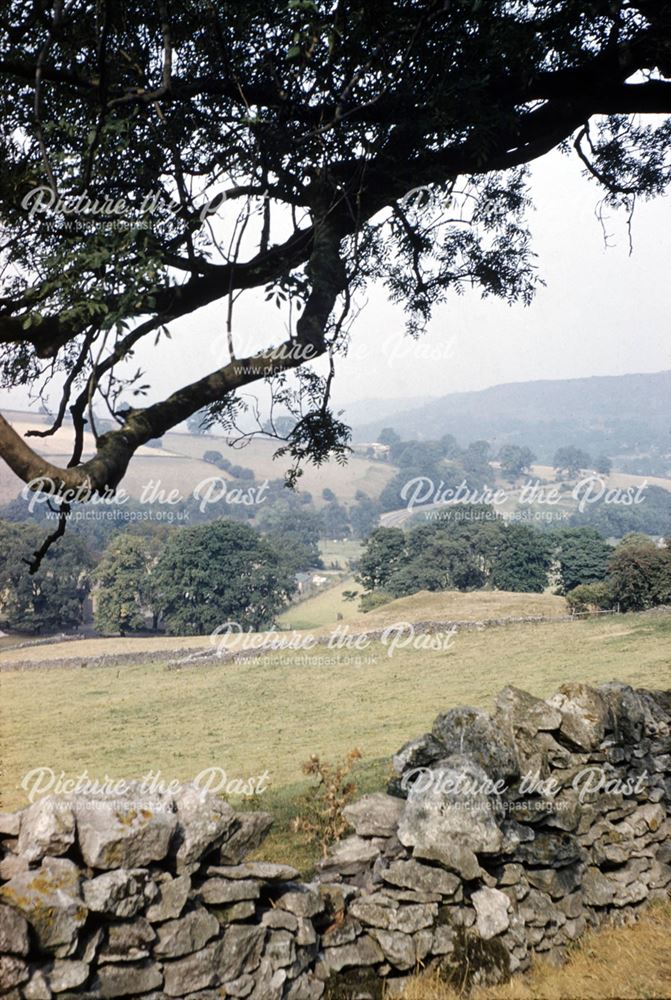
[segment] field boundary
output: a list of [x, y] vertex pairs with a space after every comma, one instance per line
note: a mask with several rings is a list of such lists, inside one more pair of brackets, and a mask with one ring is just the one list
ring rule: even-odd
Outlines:
[[[286, 652], [288, 647], [279, 645], [274, 649], [260, 645], [253, 649], [223, 651], [199, 647], [186, 647], [175, 656], [176, 650], [169, 649], [98, 655], [61, 657], [43, 661], [23, 660], [0, 662], [0, 673], [17, 671], [63, 669], [86, 669], [92, 667], [112, 667], [156, 662], [171, 671], [215, 662], [228, 663], [253, 659], [266, 654]], [[473, 620], [425, 620], [411, 623], [416, 634], [429, 634], [449, 631], [468, 632], [519, 625], [537, 625], [557, 623], [567, 623], [604, 616], [616, 616], [626, 614], [648, 615], [671, 610], [671, 605], [661, 605], [654, 608], [636, 612], [622, 612], [615, 609], [550, 616], [522, 616]], [[371, 641], [379, 641], [388, 629], [403, 623], [399, 621], [385, 626], [353, 633], [347, 638], [353, 642], [364, 636]], [[309, 635], [311, 630], [290, 629], [272, 633], [278, 644], [283, 636], [295, 633]], [[333, 639], [328, 635], [314, 636], [313, 648], [327, 646]], [[49, 644], [43, 640], [38, 640], [34, 645]], [[91, 637], [71, 637], [75, 640]]]

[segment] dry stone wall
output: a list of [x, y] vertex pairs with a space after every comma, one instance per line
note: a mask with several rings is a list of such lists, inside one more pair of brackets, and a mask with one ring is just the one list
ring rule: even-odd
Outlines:
[[115, 799], [103, 796], [44, 798], [16, 814], [0, 814], [0, 996], [33, 1000], [117, 997], [278, 1000], [382, 997], [401, 993], [407, 974], [431, 967], [458, 983], [497, 981], [527, 967], [536, 952], [560, 961], [568, 944], [603, 921], [631, 919], [648, 900], [668, 899], [671, 882], [671, 695], [612, 683], [597, 689], [570, 683], [545, 702], [512, 687], [500, 692], [493, 717], [475, 708], [454, 708], [437, 717], [432, 730], [402, 747], [393, 759], [395, 776], [387, 792], [365, 796], [345, 810], [354, 833], [334, 846], [308, 884], [289, 866], [246, 860], [267, 834], [273, 817], [261, 812], [236, 813], [227, 803], [185, 785], [172, 795], [143, 796], [136, 785]]

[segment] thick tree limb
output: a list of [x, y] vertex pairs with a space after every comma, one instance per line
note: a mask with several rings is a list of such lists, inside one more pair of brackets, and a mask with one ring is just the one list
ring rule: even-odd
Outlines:
[[183, 387], [162, 401], [143, 409], [132, 410], [126, 414], [123, 427], [100, 436], [94, 457], [72, 468], [59, 468], [36, 453], [0, 414], [0, 453], [17, 476], [36, 490], [44, 489], [46, 480], [53, 495], [85, 500], [96, 494], [104, 495], [115, 489], [123, 477], [134, 452], [149, 440], [159, 437], [203, 407], [222, 400], [239, 388], [273, 374], [297, 367], [305, 362], [305, 348], [309, 346], [312, 359], [326, 352], [325, 329], [338, 295], [345, 287], [346, 278], [344, 266], [339, 254], [340, 230], [331, 219], [325, 218], [314, 226], [313, 249], [310, 261], [312, 289], [296, 328], [296, 337], [277, 347], [231, 362], [201, 379]]

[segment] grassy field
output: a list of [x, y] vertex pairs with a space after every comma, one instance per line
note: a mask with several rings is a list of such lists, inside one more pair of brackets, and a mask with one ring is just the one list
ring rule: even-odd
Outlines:
[[360, 541], [350, 539], [337, 541], [324, 540], [320, 541], [319, 546], [320, 553], [326, 569], [333, 568], [343, 569], [348, 569], [353, 561], [359, 558], [363, 547]]
[[[345, 590], [360, 589], [353, 577], [345, 577], [337, 584], [296, 605], [292, 605], [277, 620], [282, 630], [301, 629], [321, 634], [328, 633], [340, 621], [350, 624], [352, 630], [368, 631], [401, 621], [435, 620], [473, 620], [530, 615], [556, 616], [566, 613], [566, 604], [563, 598], [548, 594], [524, 594], [498, 591], [419, 593], [407, 598], [401, 598], [365, 615], [358, 610], [358, 601], [345, 601], [342, 595]], [[210, 636], [174, 637], [164, 635], [116, 638], [91, 638], [29, 645], [34, 636], [0, 636], [0, 667], [20, 662], [38, 663], [69, 658], [89, 658], [93, 660], [111, 654], [156, 654], [157, 659], [187, 650], [209, 649], [214, 645]]]
[[438, 712], [462, 703], [490, 708], [496, 692], [508, 682], [546, 696], [565, 680], [577, 679], [598, 683], [615, 677], [639, 686], [668, 687], [671, 679], [671, 611], [560, 623], [509, 626], [455, 635], [443, 651], [371, 643], [363, 649], [323, 648], [261, 654], [256, 661], [216, 662], [169, 670], [162, 662], [107, 668], [6, 671], [0, 674], [4, 807], [18, 807], [25, 799], [19, 785], [23, 773], [40, 764], [71, 775], [86, 769], [95, 776], [141, 777], [152, 768], [171, 778], [189, 779], [212, 764], [224, 768], [229, 776], [246, 777], [269, 772], [271, 790], [301, 785], [301, 764], [314, 752], [328, 759], [338, 758], [354, 747], [361, 749], [364, 765], [386, 758], [408, 739], [426, 730]]
[[354, 590], [362, 591], [361, 586], [357, 584], [353, 577], [344, 577], [334, 585], [330, 586], [311, 597], [290, 607], [278, 617], [278, 624], [284, 629], [320, 629], [329, 624], [340, 620], [349, 622], [360, 617], [358, 609], [358, 600], [346, 601], [342, 592]]

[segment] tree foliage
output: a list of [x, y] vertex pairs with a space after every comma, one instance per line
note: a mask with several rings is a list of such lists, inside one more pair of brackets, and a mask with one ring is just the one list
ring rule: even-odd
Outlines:
[[369, 538], [358, 563], [358, 580], [370, 591], [379, 590], [395, 597], [410, 595], [420, 590], [437, 591], [455, 589], [468, 591], [488, 587], [510, 591], [539, 592], [547, 585], [551, 546], [543, 534], [525, 525], [507, 524], [485, 505], [467, 505], [451, 509], [449, 518], [415, 527], [406, 532], [399, 528], [379, 528]]
[[608, 581], [614, 601], [621, 611], [636, 611], [662, 604], [671, 603], [671, 551], [667, 548], [659, 548], [649, 539], [639, 542], [626, 540], [617, 547], [610, 564]]
[[89, 594], [92, 559], [82, 539], [76, 535], [66, 536], [59, 545], [48, 552], [39, 578], [30, 574], [26, 562], [42, 540], [42, 534], [37, 525], [0, 521], [0, 627], [21, 633], [48, 634], [82, 625], [85, 599]]
[[165, 547], [154, 571], [155, 590], [165, 626], [168, 634], [191, 635], [211, 632], [228, 621], [234, 622], [242, 628], [257, 631], [271, 624], [295, 587], [292, 571], [270, 544], [249, 526], [231, 521], [220, 521], [207, 525], [181, 529], [173, 533]]
[[504, 476], [513, 482], [525, 472], [529, 470], [531, 466], [536, 459], [536, 455], [526, 446], [510, 445], [506, 445], [500, 449], [499, 460], [501, 464], [501, 470]]
[[583, 584], [590, 584], [602, 580], [606, 577], [613, 552], [612, 548], [602, 537], [595, 528], [565, 528], [555, 533], [556, 547], [554, 554], [558, 567], [558, 592], [563, 595]]
[[124, 634], [145, 629], [147, 617], [151, 618], [156, 626], [159, 615], [154, 585], [153, 569], [164, 540], [162, 534], [135, 534], [123, 533], [114, 537], [109, 544], [95, 570], [93, 577], [95, 588], [95, 604], [94, 621], [96, 629], [104, 634], [115, 633]]
[[[658, 195], [669, 180], [671, 4], [665, 0], [518, 2], [514, 0], [400, 0], [253, 0], [237, 4], [185, 3], [7, 0], [0, 13], [1, 205], [4, 231], [1, 255], [5, 287], [0, 302], [0, 383], [31, 387], [55, 378], [63, 393], [55, 425], [71, 410], [74, 448], [67, 467], [54, 466], [0, 418], [0, 453], [24, 482], [47, 474], [61, 491], [82, 486], [93, 493], [117, 486], [137, 448], [200, 412], [230, 429], [244, 404], [241, 389], [270, 378], [277, 403], [296, 420], [284, 445], [295, 479], [298, 462], [346, 456], [347, 428], [330, 411], [330, 391], [338, 354], [346, 350], [357, 300], [368, 282], [381, 280], [406, 313], [409, 332], [417, 335], [447, 294], [472, 286], [510, 302], [529, 302], [539, 278], [525, 220], [530, 201], [526, 165], [558, 146], [574, 147], [589, 177], [598, 183], [607, 202], [631, 210], [635, 198]], [[175, 320], [221, 300], [227, 323], [213, 335], [221, 359], [211, 371], [163, 399], [156, 398], [148, 375], [132, 366], [133, 349], [149, 337], [160, 347]], [[267, 347], [250, 357], [237, 336], [234, 304], [249, 290], [260, 289], [289, 332], [281, 343], [269, 332]], [[96, 435], [96, 454], [83, 459], [83, 430], [98, 400], [117, 428]], [[326, 375], [310, 367], [321, 355], [329, 359]]]
[[553, 459], [553, 465], [558, 474], [566, 478], [571, 479], [578, 475], [580, 471], [589, 467], [592, 461], [590, 456], [584, 451], [572, 445], [560, 447], [556, 452]]

